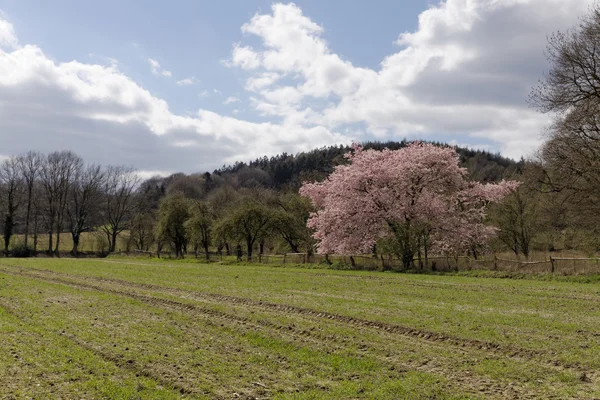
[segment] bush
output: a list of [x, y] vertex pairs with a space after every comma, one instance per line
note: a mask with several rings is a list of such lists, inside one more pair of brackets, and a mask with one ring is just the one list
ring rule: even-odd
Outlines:
[[11, 256], [20, 258], [31, 257], [35, 255], [33, 249], [28, 246], [24, 243], [18, 243], [20, 244], [15, 244], [12, 248], [10, 254]]

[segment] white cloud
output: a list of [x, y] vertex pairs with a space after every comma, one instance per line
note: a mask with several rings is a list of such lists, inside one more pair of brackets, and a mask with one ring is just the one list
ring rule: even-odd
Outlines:
[[[375, 69], [356, 66], [333, 52], [324, 39], [325, 29], [312, 21], [295, 5], [274, 4], [271, 14], [255, 15], [242, 29], [245, 34], [258, 36], [262, 44], [251, 48], [243, 44], [234, 45], [228, 65], [242, 69], [247, 78], [245, 85], [254, 112], [268, 118], [266, 122], [251, 122], [231, 116], [225, 116], [203, 108], [187, 116], [173, 113], [165, 100], [154, 96], [122, 72], [118, 64], [100, 65], [77, 62], [56, 62], [35, 45], [20, 45], [12, 26], [0, 17], [0, 66], [0, 139], [3, 155], [31, 150], [49, 151], [70, 148], [92, 162], [132, 164], [148, 172], [201, 171], [239, 160], [286, 152], [290, 153], [333, 144], [348, 143], [353, 139], [396, 139], [417, 137], [471, 144], [475, 147], [490, 145], [509, 156], [518, 157], [539, 143], [539, 135], [548, 118], [526, 107], [525, 101], [530, 88], [547, 68], [543, 53], [547, 33], [572, 26], [587, 9], [587, 0], [449, 0], [420, 14], [418, 30], [398, 36], [398, 50], [382, 59], [380, 67]], [[172, 76], [155, 59], [148, 59], [155, 75]]]
[[236, 97], [232, 96], [226, 99], [223, 104], [230, 104], [235, 103], [240, 101], [240, 99]]
[[167, 77], [171, 77], [172, 75], [171, 71], [162, 68], [158, 61], [155, 60], [151, 58], [148, 58], [147, 62], [148, 61], [151, 67], [151, 70], [154, 75], [161, 75]]
[[239, 66], [245, 69], [254, 69], [260, 66], [260, 62], [258, 54], [253, 51], [250, 47], [246, 47], [235, 45], [233, 50], [232, 57], [231, 61], [224, 64], [228, 65], [232, 65]]
[[177, 85], [180, 86], [185, 86], [196, 85], [201, 82], [200, 81], [200, 80], [194, 76], [191, 77], [182, 79], [177, 81]]
[[185, 86], [194, 85], [200, 83], [200, 80], [195, 77], [188, 77], [177, 81], [176, 84], [180, 86]]
[[[0, 19], [0, 48], [15, 49], [19, 47], [19, 43], [12, 24], [6, 20]], [[3, 16], [0, 12], [0, 18]]]
[[145, 171], [166, 173], [181, 170], [189, 172], [207, 170], [238, 160], [247, 160], [264, 155], [274, 155], [283, 151], [294, 152], [336, 143], [347, 143], [348, 139], [323, 127], [306, 127], [292, 123], [257, 123], [245, 121], [201, 109], [190, 116], [175, 115], [165, 100], [155, 97], [120, 71], [117, 65], [88, 64], [75, 61], [62, 63], [53, 61], [36, 45], [25, 45], [10, 52], [0, 51], [0, 138], [3, 154], [13, 154], [33, 150], [46, 152], [68, 148], [92, 162], [133, 165]]
[[199, 93], [199, 97], [205, 97], [209, 96], [209, 91], [207, 90], [203, 90], [203, 91]]
[[[249, 71], [245, 89], [254, 93], [250, 102], [262, 115], [275, 116], [309, 126], [322, 126], [333, 131], [356, 123], [366, 127], [365, 135], [381, 139], [416, 137], [449, 140], [453, 138], [493, 141], [497, 149], [510, 156], [517, 157], [530, 151], [542, 141], [540, 135], [549, 118], [528, 108], [525, 102], [529, 91], [547, 67], [543, 54], [548, 33], [572, 26], [587, 9], [588, 0], [467, 0], [448, 0], [421, 13], [417, 31], [400, 34], [396, 42], [400, 50], [384, 58], [378, 70], [356, 66], [332, 52], [323, 38], [325, 29], [312, 21], [294, 4], [274, 4], [271, 14], [256, 15], [241, 28], [244, 33], [259, 36], [262, 48], [250, 48], [241, 44], [235, 44], [229, 64]], [[276, 86], [282, 75], [298, 77], [295, 81]]]
[[246, 83], [245, 89], [249, 91], [253, 91], [255, 92], [268, 87], [274, 84], [281, 76], [280, 74], [273, 72], [266, 72], [260, 74], [256, 76], [253, 76], [248, 79]]

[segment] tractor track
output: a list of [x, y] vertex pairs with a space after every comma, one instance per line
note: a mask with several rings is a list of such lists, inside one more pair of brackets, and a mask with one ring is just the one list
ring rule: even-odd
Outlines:
[[[301, 273], [312, 276], [330, 278], [361, 280], [374, 281], [380, 282], [386, 285], [391, 285], [421, 287], [445, 289], [454, 289], [459, 288], [462, 290], [477, 292], [481, 291], [488, 292], [498, 291], [498, 289], [490, 286], [480, 285], [468, 285], [457, 283], [442, 283], [429, 281], [422, 283], [401, 281], [397, 279], [391, 279], [390, 277], [366, 275], [335, 274], [327, 273], [316, 273], [305, 271], [293, 271], [296, 273]], [[558, 299], [577, 300], [600, 302], [600, 295], [589, 295], [583, 294], [579, 295], [573, 294], [559, 294], [553, 293], [561, 290], [556, 288], [543, 288], [527, 286], [522, 288], [543, 295], [548, 293], [549, 297]], [[156, 267], [159, 264], [126, 261], [126, 262], [106, 260], [100, 260], [100, 262], [114, 264], [121, 264]], [[522, 290], [515, 289], [506, 287], [502, 287], [501, 292], [522, 293]], [[509, 280], [512, 278], [497, 278], [491, 277], [485, 279], [504, 279]], [[168, 266], [176, 266], [171, 264], [165, 264]]]
[[[61, 284], [76, 288], [118, 295], [134, 299], [146, 304], [203, 316], [209, 321], [213, 318], [230, 323], [241, 328], [253, 330], [263, 328], [280, 332], [280, 334], [302, 342], [328, 346], [330, 350], [335, 350], [331, 345], [336, 343], [338, 349], [357, 344], [365, 351], [372, 347], [359, 342], [323, 334], [314, 329], [308, 330], [298, 326], [277, 324], [267, 320], [241, 316], [197, 305], [130, 291], [137, 289], [148, 290], [179, 296], [188, 300], [206, 301], [211, 303], [243, 306], [264, 311], [275, 311], [309, 318], [314, 321], [324, 319], [363, 329], [373, 330], [384, 335], [396, 335], [413, 339], [423, 340], [431, 345], [440, 346], [453, 345], [456, 351], [466, 356], [471, 351], [487, 352], [495, 358], [507, 358], [516, 361], [538, 361], [553, 369], [586, 372], [588, 377], [595, 381], [595, 373], [590, 374], [589, 369], [577, 364], [564, 365], [559, 360], [552, 360], [549, 353], [506, 346], [480, 341], [463, 339], [401, 326], [366, 320], [299, 307], [271, 303], [239, 297], [193, 291], [103, 277], [79, 276], [42, 269], [16, 267], [0, 268], [0, 272]], [[432, 367], [411, 361], [407, 363], [369, 351], [371, 355], [391, 366], [390, 371], [401, 373], [411, 370], [439, 373], [469, 391], [492, 397], [509, 398], [534, 398], [525, 387], [513, 386], [508, 387], [493, 380], [480, 376], [466, 376], [457, 371], [452, 371], [442, 367]], [[139, 374], [158, 381], [168, 387], [172, 387], [184, 395], [206, 393], [185, 385], [170, 381], [147, 370], [143, 370], [131, 363], [125, 363], [120, 355], [114, 356], [79, 341], [71, 335], [73, 341], [116, 365], [135, 370]], [[123, 290], [95, 285], [103, 283], [117, 285], [129, 290]]]
[[[113, 364], [119, 368], [128, 370], [133, 372], [140, 376], [150, 379], [167, 388], [177, 391], [183, 395], [191, 395], [201, 393], [184, 385], [165, 379], [161, 376], [152, 372], [152, 369], [137, 365], [134, 360], [125, 360], [121, 357], [116, 356], [95, 347], [79, 339], [76, 336], [63, 332], [57, 334], [67, 339], [76, 345], [90, 352], [106, 362]], [[0, 305], [6, 312], [22, 321], [23, 323], [28, 324], [26, 318], [17, 311], [9, 304], [8, 304], [0, 297]]]
[[[205, 293], [185, 290], [144, 283], [137, 283], [116, 279], [100, 277], [85, 277], [59, 273], [47, 270], [28, 268], [19, 270], [0, 268], [0, 272], [21, 275], [36, 279], [47, 280], [85, 289], [111, 293], [132, 298], [153, 305], [165, 305], [186, 311], [195, 311], [212, 317], [228, 319], [234, 319], [239, 323], [248, 323], [251, 319], [244, 317], [240, 317], [220, 311], [174, 300], [141, 294], [123, 290], [114, 289], [76, 281], [78, 279], [100, 283], [101, 282], [118, 285], [132, 289], [141, 289], [152, 290], [182, 296], [188, 299], [231, 304], [327, 320], [357, 327], [371, 329], [381, 332], [423, 340], [427, 342], [448, 344], [457, 348], [480, 350], [519, 361], [540, 361], [553, 368], [569, 369], [581, 372], [589, 372], [587, 368], [574, 363], [564, 364], [560, 361], [552, 358], [552, 354], [545, 352], [477, 340], [465, 339], [403, 326], [368, 320], [300, 307], [267, 302], [245, 298], [211, 293]], [[261, 319], [260, 324], [267, 328], [276, 329], [287, 329]], [[32, 270], [37, 273], [28, 272]], [[75, 280], [65, 279], [67, 277]]]

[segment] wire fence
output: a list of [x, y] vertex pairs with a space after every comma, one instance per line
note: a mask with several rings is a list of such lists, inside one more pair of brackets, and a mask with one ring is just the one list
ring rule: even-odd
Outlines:
[[[546, 255], [541, 259], [531, 260], [511, 259], [506, 256], [489, 255], [485, 257], [476, 258], [465, 256], [454, 257], [438, 256], [431, 256], [426, 259], [414, 260], [410, 270], [435, 271], [443, 272], [456, 271], [485, 270], [518, 273], [552, 273], [560, 275], [577, 275], [600, 274], [600, 258], [594, 257], [558, 257]], [[330, 265], [343, 269], [368, 270], [373, 271], [398, 270], [405, 270], [405, 266], [399, 258], [388, 255], [326, 255], [306, 253], [286, 253], [284, 254], [255, 254], [250, 261], [268, 265], [286, 265], [315, 264]], [[202, 252], [187, 254], [187, 258], [193, 257], [201, 261], [212, 262], [247, 262], [247, 252], [232, 252], [228, 254], [221, 252]], [[123, 252], [120, 254], [165, 258], [176, 258], [175, 254], [167, 251], [162, 252], [134, 250], [127, 253]]]
[[[550, 256], [546, 259], [534, 261], [504, 258], [491, 255], [487, 257], [475, 258], [466, 256], [452, 257], [436, 256], [414, 261], [410, 269], [428, 271], [454, 271], [485, 270], [528, 273], [553, 273], [563, 275], [600, 274], [600, 258], [568, 257], [556, 257]], [[355, 255], [351, 256], [345, 255], [322, 255], [303, 253], [288, 253], [281, 255], [260, 255], [256, 261], [265, 264], [332, 264], [360, 270], [401, 270], [405, 268], [401, 260], [396, 257], [387, 256]]]

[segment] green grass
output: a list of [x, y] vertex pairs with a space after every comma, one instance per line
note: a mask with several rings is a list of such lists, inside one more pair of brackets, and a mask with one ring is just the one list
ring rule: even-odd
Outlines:
[[600, 286], [596, 283], [557, 281], [500, 279], [451, 275], [420, 275], [265, 266], [249, 264], [229, 265], [170, 261], [109, 258], [105, 260], [87, 259], [0, 259], [0, 396], [32, 397], [143, 398], [288, 398], [292, 399], [387, 398], [600, 398], [600, 303]]

